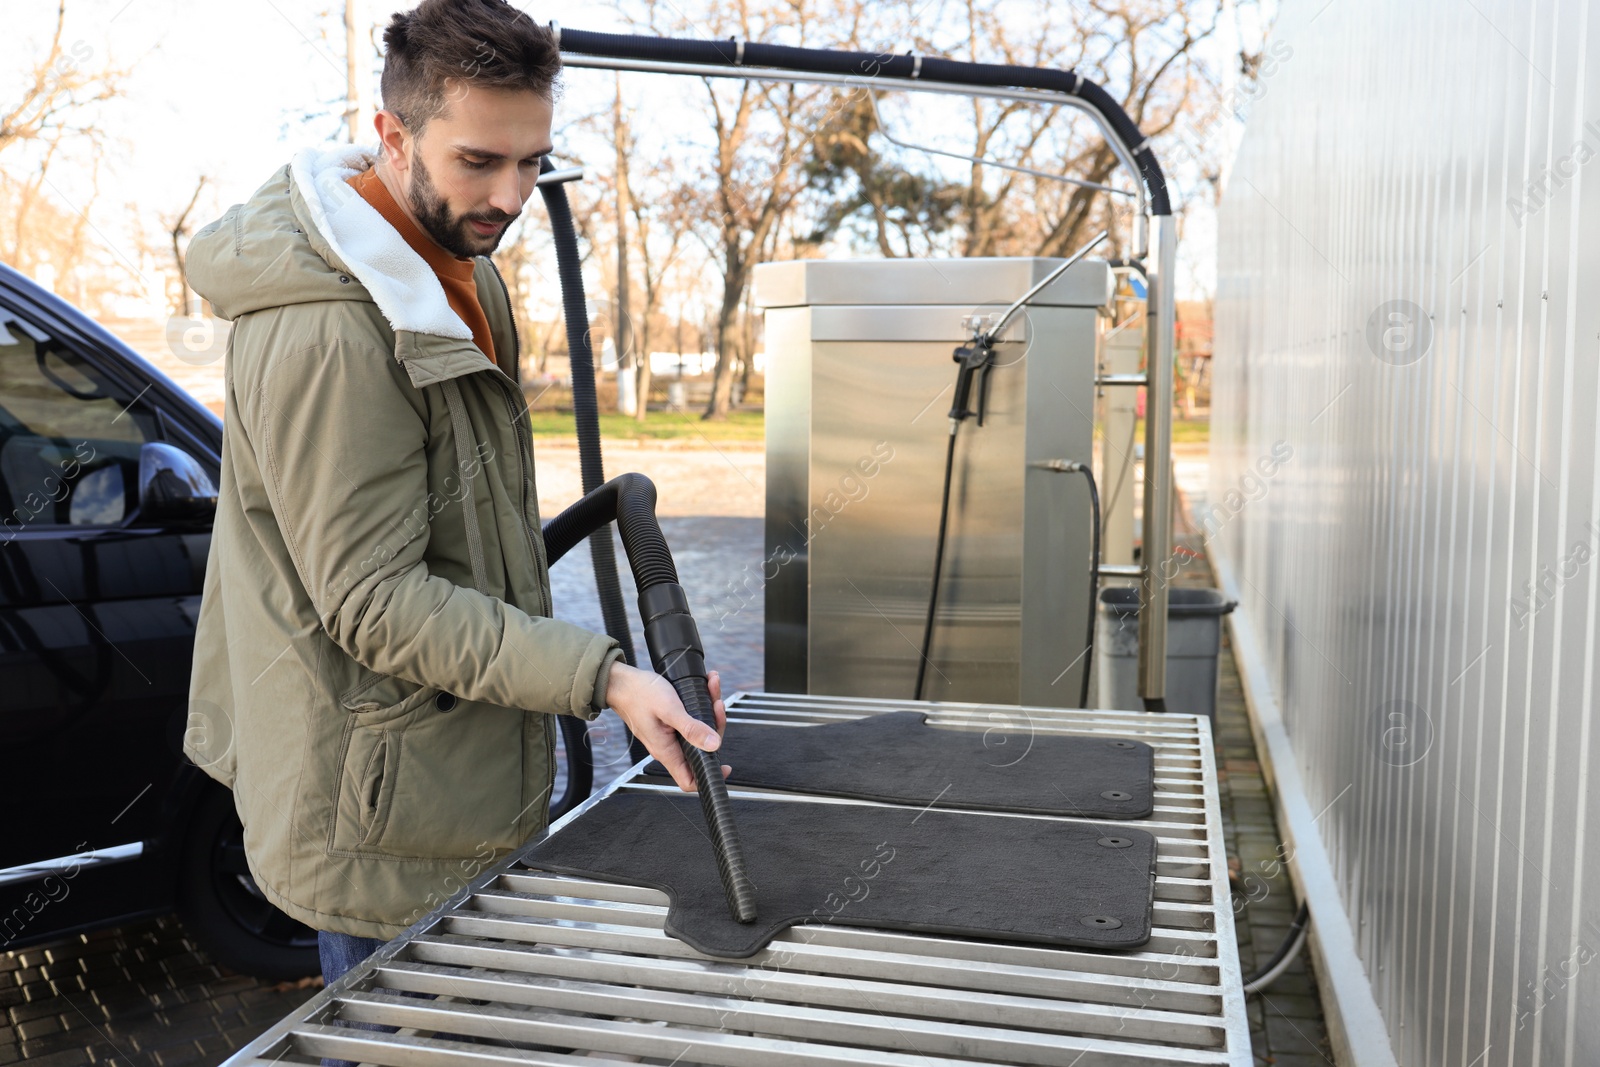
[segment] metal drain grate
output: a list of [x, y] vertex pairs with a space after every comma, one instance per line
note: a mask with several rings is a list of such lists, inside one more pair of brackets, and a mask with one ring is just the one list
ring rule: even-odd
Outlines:
[[[511, 857], [230, 1059], [227, 1066], [318, 1063], [322, 1055], [395, 1067], [651, 1063], [679, 1067], [812, 1067], [864, 1064], [928, 1067], [937, 1064], [1120, 1065], [1252, 1063], [1227, 876], [1208, 722], [1189, 716], [770, 694], [738, 694], [728, 702], [730, 721], [805, 725], [909, 708], [928, 711], [933, 724], [989, 731], [996, 745], [1022, 745], [1037, 732], [1132, 737], [1156, 747], [1156, 810], [1138, 825], [1160, 839], [1153, 936], [1142, 952], [1094, 952], [826, 925], [792, 927], [751, 960], [725, 961], [703, 955], [662, 932], [667, 900], [657, 891], [533, 872]], [[637, 767], [551, 828], [555, 832], [612, 790], [673, 790], [642, 779]], [[334, 1026], [335, 1018], [399, 1026], [394, 1034]], [[734, 795], [817, 802], [820, 797], [736, 789]]]

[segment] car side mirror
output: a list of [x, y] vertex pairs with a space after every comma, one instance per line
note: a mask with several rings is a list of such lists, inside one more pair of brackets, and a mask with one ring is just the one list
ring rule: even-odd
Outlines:
[[146, 442], [140, 448], [138, 481], [140, 516], [142, 522], [176, 521], [184, 522], [211, 519], [215, 513], [219, 493], [206, 470], [187, 452], [166, 443]]

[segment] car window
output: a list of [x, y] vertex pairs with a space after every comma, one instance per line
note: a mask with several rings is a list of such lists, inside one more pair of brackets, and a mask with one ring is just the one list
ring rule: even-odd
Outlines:
[[39, 324], [0, 304], [0, 528], [0, 540], [30, 525], [115, 525], [136, 508], [139, 454], [143, 442], [161, 440], [153, 409], [131, 397]]

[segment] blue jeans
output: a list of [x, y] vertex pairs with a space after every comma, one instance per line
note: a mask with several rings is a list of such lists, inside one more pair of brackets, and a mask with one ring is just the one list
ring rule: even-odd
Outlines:
[[[322, 985], [333, 985], [341, 975], [389, 943], [380, 937], [358, 937], [353, 934], [337, 934], [327, 929], [317, 929], [317, 954], [322, 962]], [[333, 1024], [363, 1030], [378, 1030], [382, 1033], [394, 1033], [398, 1028], [376, 1022], [359, 1022], [336, 1019]], [[323, 1057], [322, 1067], [356, 1067], [353, 1061]], [[420, 997], [434, 1000], [434, 993], [415, 993], [407, 989], [397, 990], [407, 997]], [[473, 1040], [458, 1033], [440, 1033], [439, 1037], [446, 1037], [461, 1041]]]
[[[385, 944], [385, 940], [318, 930], [318, 945], [322, 974], [326, 986], [330, 986], [340, 977], [371, 955]], [[396, 1027], [373, 1023], [339, 1020], [334, 1024], [382, 1032], [395, 1032]], [[354, 1061], [322, 1058], [322, 1067], [355, 1067]]]
[[[326, 931], [318, 931], [319, 955], [325, 986], [331, 985], [348, 971], [361, 963], [388, 942], [382, 940]], [[381, 1024], [357, 1021], [335, 1020], [336, 1025], [388, 1033], [396, 1032], [397, 1027]], [[322, 1058], [322, 1067], [357, 1067], [352, 1061]], [[401, 990], [402, 995], [434, 1000], [437, 995]], [[473, 1039], [464, 1035], [441, 1034], [437, 1036], [470, 1043]]]

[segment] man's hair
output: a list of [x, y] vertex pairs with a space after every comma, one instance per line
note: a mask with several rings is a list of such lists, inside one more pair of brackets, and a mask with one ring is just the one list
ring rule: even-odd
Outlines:
[[561, 66], [560, 50], [553, 33], [503, 0], [425, 0], [411, 11], [395, 13], [384, 33], [386, 52], [380, 86], [384, 107], [396, 114], [414, 136], [420, 136], [428, 121], [438, 116], [464, 84], [503, 90], [530, 90], [550, 101]]

